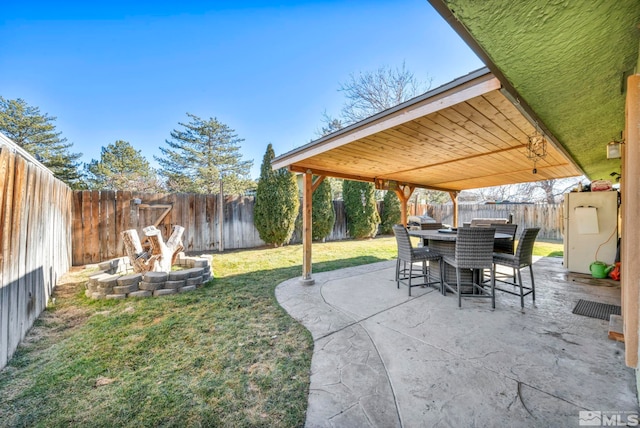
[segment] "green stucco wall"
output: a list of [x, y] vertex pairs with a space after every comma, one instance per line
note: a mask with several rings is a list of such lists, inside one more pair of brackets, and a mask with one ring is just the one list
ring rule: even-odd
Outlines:
[[624, 108], [625, 96], [621, 91], [623, 74], [636, 71], [639, 50], [637, 25], [640, 21], [640, 0], [564, 1], [451, 0], [446, 2], [452, 12], [463, 24], [517, 91], [591, 179], [609, 179], [609, 173], [620, 170], [620, 160], [607, 160], [605, 145], [613, 139], [619, 138], [624, 127]]

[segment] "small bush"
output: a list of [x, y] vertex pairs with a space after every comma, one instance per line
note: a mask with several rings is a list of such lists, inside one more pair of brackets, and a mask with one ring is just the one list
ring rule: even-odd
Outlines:
[[330, 182], [325, 178], [320, 184], [313, 193], [312, 200], [312, 236], [313, 240], [322, 240], [331, 233], [335, 222], [335, 215], [332, 198], [332, 194]]
[[272, 170], [271, 163], [275, 156], [272, 145], [269, 144], [262, 163], [260, 179], [257, 187], [254, 211], [254, 224], [259, 233], [260, 237], [265, 243], [277, 246], [287, 244], [290, 240], [295, 227], [295, 222], [299, 209], [298, 187], [294, 175], [285, 169], [281, 169], [277, 171]]
[[343, 197], [345, 205], [348, 232], [351, 237], [358, 239], [375, 237], [380, 220], [375, 201], [375, 191], [373, 183], [344, 180], [343, 185]]
[[383, 200], [383, 208], [381, 218], [380, 234], [391, 234], [393, 225], [401, 223], [401, 208], [399, 199], [394, 191], [387, 191]]

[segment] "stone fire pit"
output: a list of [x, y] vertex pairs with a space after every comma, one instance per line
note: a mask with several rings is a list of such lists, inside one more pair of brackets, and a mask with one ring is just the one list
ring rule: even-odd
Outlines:
[[186, 292], [194, 290], [212, 278], [211, 268], [212, 260], [212, 255], [203, 255], [195, 257], [186, 256], [182, 253], [178, 253], [174, 265], [182, 269], [167, 272], [127, 273], [132, 269], [129, 257], [123, 257], [100, 263], [99, 267], [102, 271], [91, 276], [86, 286], [85, 295], [92, 299], [123, 299], [131, 297], [153, 297]]

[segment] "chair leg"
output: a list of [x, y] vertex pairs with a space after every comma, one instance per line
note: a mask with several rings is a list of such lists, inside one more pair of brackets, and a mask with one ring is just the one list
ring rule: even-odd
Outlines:
[[490, 279], [491, 281], [491, 293], [492, 305], [492, 309], [495, 309], [495, 273], [493, 269], [491, 269]]
[[411, 289], [412, 283], [411, 285], [412, 279], [413, 274], [412, 276], [413, 263], [411, 261], [410, 264], [410, 268], [408, 286], [408, 295], [411, 296]]
[[439, 271], [440, 281], [441, 293], [446, 296], [446, 289], [444, 283], [444, 263], [442, 259], [440, 259], [438, 263], [439, 263]]
[[458, 305], [460, 309], [461, 307], [461, 286], [460, 269], [458, 268], [456, 268], [456, 286], [457, 284], [456, 290], [458, 297]]
[[523, 288], [523, 284], [522, 280], [521, 273], [520, 269], [518, 267], [517, 272], [518, 279], [518, 283], [520, 290], [520, 296], [521, 304], [521, 308], [524, 308], [524, 301]]
[[532, 265], [529, 265], [529, 267], [531, 278], [531, 291], [533, 300], [535, 303], [535, 286], [533, 272]]
[[[428, 284], [429, 282], [429, 267], [427, 266], [427, 262], [428, 261], [424, 260], [422, 262], [422, 270], [424, 281], [425, 284]], [[422, 287], [428, 287], [428, 285], [425, 285]]]
[[397, 258], [396, 269], [395, 280], [396, 278], [397, 287], [399, 290], [400, 280], [400, 258]]
[[442, 295], [445, 296], [447, 295], [447, 288], [444, 284], [444, 269], [445, 271], [447, 265], [444, 262], [444, 260], [440, 259], [440, 264], [438, 265], [440, 268], [440, 281], [442, 281]]

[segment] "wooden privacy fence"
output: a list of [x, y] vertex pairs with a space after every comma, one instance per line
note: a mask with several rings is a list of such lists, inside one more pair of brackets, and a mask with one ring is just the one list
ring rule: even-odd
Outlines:
[[[218, 195], [179, 194], [161, 194], [120, 191], [75, 191], [73, 195], [73, 265], [80, 265], [98, 262], [125, 255], [121, 232], [130, 229], [137, 229], [139, 236], [144, 237], [142, 228], [154, 224], [160, 219], [156, 227], [161, 230], [165, 239], [171, 234], [173, 226], [178, 225], [185, 227], [183, 241], [186, 252], [215, 251], [219, 249], [218, 227], [219, 228]], [[223, 249], [255, 248], [265, 245], [253, 223], [254, 197], [228, 196], [224, 199], [223, 238]], [[333, 230], [326, 240], [338, 240], [347, 238], [345, 213], [343, 201], [334, 201], [336, 220]], [[291, 242], [300, 242], [300, 234], [295, 232]], [[164, 217], [160, 218], [166, 211], [165, 206], [171, 207]]]
[[[556, 204], [538, 203], [534, 204], [459, 204], [458, 221], [458, 227], [474, 218], [513, 218], [513, 223], [518, 225], [518, 234], [526, 227], [540, 227], [541, 229], [538, 235], [538, 239], [557, 240], [563, 240], [562, 232], [563, 204]], [[443, 205], [427, 205], [416, 208], [419, 214], [425, 212], [436, 220], [446, 224], [453, 224], [453, 207], [451, 203]]]
[[2, 248], [2, 257], [0, 261], [0, 369], [4, 367], [36, 319], [44, 309], [59, 277], [67, 271], [71, 263], [71, 207], [72, 191], [62, 182], [54, 178], [50, 171], [10, 140], [0, 133], [0, 240]]
[[[175, 224], [185, 227], [183, 241], [186, 251], [214, 251], [219, 249], [218, 195], [178, 194], [155, 194], [119, 191], [76, 191], [73, 195], [73, 264], [78, 265], [98, 262], [124, 255], [121, 232], [128, 229], [135, 229], [143, 236], [142, 228], [156, 223], [166, 240]], [[561, 240], [562, 205], [532, 204], [505, 204], [501, 205], [459, 205], [459, 224], [475, 218], [509, 218], [510, 214], [521, 230], [526, 227], [541, 227], [539, 238]], [[224, 199], [223, 238], [224, 249], [254, 248], [264, 245], [253, 223], [254, 197], [232, 196]], [[348, 239], [344, 201], [334, 201], [336, 220], [333, 230], [325, 240], [330, 241]], [[415, 209], [418, 214], [427, 213], [440, 222], [451, 224], [453, 205], [444, 205], [424, 205]], [[291, 242], [301, 242], [301, 231], [295, 231]]]
[[[181, 194], [160, 194], [119, 191], [75, 191], [73, 197], [73, 265], [95, 263], [124, 255], [124, 249], [121, 232], [130, 229], [136, 229], [142, 240], [144, 235], [142, 229], [147, 226], [156, 224], [166, 240], [171, 233], [174, 225], [185, 226], [183, 237], [185, 251], [211, 251], [219, 248], [218, 229], [219, 225], [218, 195]], [[226, 197], [224, 202], [223, 241], [225, 249], [249, 248], [264, 245], [253, 225], [253, 197]]]

